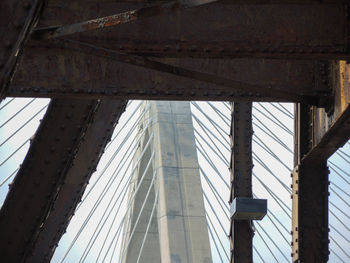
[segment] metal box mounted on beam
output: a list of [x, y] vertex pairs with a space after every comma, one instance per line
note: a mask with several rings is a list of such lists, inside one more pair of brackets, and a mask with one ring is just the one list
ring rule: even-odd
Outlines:
[[267, 211], [267, 200], [265, 199], [257, 199], [241, 197], [236, 197], [231, 204], [230, 211], [231, 218], [238, 220], [260, 220], [266, 215]]

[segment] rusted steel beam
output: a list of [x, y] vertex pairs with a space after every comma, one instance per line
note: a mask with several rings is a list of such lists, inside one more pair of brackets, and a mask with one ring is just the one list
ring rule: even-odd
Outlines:
[[[74, 34], [88, 31], [117, 26], [119, 25], [141, 20], [148, 18], [165, 14], [187, 8], [201, 6], [201, 5], [219, 2], [218, 0], [207, 0], [197, 1], [189, 0], [187, 1], [170, 1], [164, 4], [141, 7], [141, 8], [107, 16], [68, 25], [58, 26], [53, 26], [44, 28], [40, 28], [35, 31], [33, 37], [40, 40], [60, 37]], [[313, 1], [290, 0], [284, 1], [279, 0], [271, 1], [263, 1], [231, 1], [231, 4], [272, 4], [270, 3], [287, 4], [295, 3], [302, 4], [312, 3], [320, 4], [320, 2], [315, 0]], [[346, 1], [329, 1], [329, 3], [346, 3]]]
[[327, 131], [317, 145], [315, 145], [305, 157], [303, 161], [307, 162], [309, 160], [319, 160], [328, 159], [331, 155], [335, 153], [337, 149], [343, 146], [350, 138], [350, 107], [348, 106], [344, 112], [339, 116], [335, 122]]
[[295, 163], [296, 167], [292, 173], [293, 181], [293, 192], [292, 196], [293, 200], [292, 232], [293, 262], [327, 262], [329, 253], [328, 226], [328, 173], [327, 160], [337, 149], [345, 144], [350, 138], [350, 66], [344, 61], [335, 62], [331, 65], [328, 73], [331, 77], [328, 81], [333, 90], [334, 96], [334, 101], [332, 106], [328, 110], [304, 105], [298, 105], [296, 112], [296, 140]]
[[295, 168], [292, 174], [292, 236], [292, 262], [328, 262], [328, 175], [327, 158], [311, 159], [306, 161], [305, 157], [312, 148], [313, 144], [313, 128], [312, 107], [304, 104], [300, 104], [296, 106], [295, 125], [295, 161], [294, 159]]
[[[136, 21], [118, 26], [118, 30], [111, 28], [107, 28], [73, 35], [71, 38], [83, 42], [91, 43], [109, 49], [113, 49], [132, 54], [162, 57], [189, 57], [223, 58], [236, 57], [319, 59], [334, 59], [349, 58], [349, 28], [347, 4], [258, 4], [252, 5], [215, 2], [210, 4], [149, 18], [144, 21]], [[92, 11], [88, 8], [79, 14], [74, 14], [72, 9], [67, 12], [74, 16], [68, 18], [64, 11], [54, 6], [50, 7], [42, 20], [40, 27], [56, 26], [58, 24], [67, 24], [88, 19]], [[133, 9], [130, 4], [112, 6], [116, 13]], [[36, 45], [50, 45], [50, 42], [40, 43]], [[96, 4], [90, 7], [96, 8]]]
[[51, 210], [48, 217], [45, 220], [25, 262], [49, 262], [60, 239], [69, 223], [77, 205], [80, 201], [91, 175], [95, 171], [96, 167], [106, 145], [109, 140], [118, 121], [126, 106], [126, 101], [106, 100], [102, 100], [97, 109], [78, 149], [75, 156], [74, 162], [65, 175], [64, 181], [57, 195], [57, 197], [51, 205]]
[[[323, 91], [319, 89], [314, 81], [315, 66], [313, 61], [285, 60], [264, 60], [242, 59], [228, 60], [210, 59], [158, 59], [160, 61], [178, 68], [185, 68], [190, 72], [200, 72], [207, 76], [215, 76], [215, 80], [228, 79], [233, 81], [224, 86], [220, 86], [209, 82], [205, 78], [201, 81], [173, 74], [162, 72], [155, 70], [119, 62], [108, 56], [100, 56], [63, 49], [52, 50], [42, 49], [26, 49], [23, 56], [20, 67], [15, 77], [7, 96], [61, 97], [67, 96], [81, 98], [117, 98], [184, 100], [207, 100], [274, 101], [305, 101], [309, 103], [313, 103], [326, 95]], [[254, 87], [255, 92], [248, 88]], [[233, 83], [239, 84], [238, 88]]]
[[2, 234], [0, 241], [0, 257], [7, 262], [23, 262], [30, 252], [37, 239], [43, 224], [50, 212], [66, 176], [72, 165], [87, 130], [93, 119], [99, 104], [98, 100], [83, 100], [66, 99], [51, 101], [46, 114], [37, 131], [31, 143], [31, 146], [21, 167], [11, 186], [10, 190], [0, 212], [0, 230]]
[[312, 117], [311, 106], [306, 104], [298, 103], [300, 104], [295, 104], [294, 117], [294, 125], [295, 129], [294, 134], [294, 168], [299, 164], [301, 159], [305, 156], [312, 147], [312, 128], [311, 121]]
[[326, 160], [323, 161], [303, 162], [295, 168], [292, 174], [292, 199], [292, 206], [293, 210], [292, 221], [292, 262], [299, 263], [317, 262], [324, 263], [328, 262], [328, 258], [329, 252], [328, 247], [329, 243], [328, 236], [328, 175], [329, 173]]
[[319, 161], [327, 160], [336, 150], [344, 145], [350, 138], [350, 65], [343, 61], [335, 62], [330, 65], [329, 74], [331, 77], [329, 80], [333, 95], [333, 102], [330, 108], [326, 109], [322, 109], [315, 107], [311, 107], [311, 130], [312, 134], [311, 141], [312, 142], [310, 151], [305, 155], [301, 161], [316, 160], [321, 160]]
[[[350, 107], [349, 103], [341, 114], [333, 120], [326, 119], [327, 123], [332, 123], [330, 127], [324, 132], [324, 128], [320, 129], [314, 116], [319, 116], [320, 109], [313, 108], [311, 112], [312, 119], [311, 126], [312, 136], [305, 141], [299, 141], [300, 145], [305, 144], [309, 144], [311, 148], [305, 155], [300, 155], [300, 162], [292, 174], [293, 180], [293, 192], [292, 196], [293, 200], [292, 232], [293, 262], [328, 262], [329, 248], [329, 241], [328, 237], [329, 233], [328, 220], [328, 198], [329, 194], [328, 189], [329, 183], [328, 179], [329, 171], [327, 165], [327, 160], [337, 149], [345, 144], [350, 138]], [[349, 89], [349, 83], [347, 79], [346, 83]], [[317, 119], [323, 123], [324, 119]], [[346, 75], [349, 76], [349, 70]], [[322, 137], [318, 136], [322, 133]]]
[[328, 246], [328, 176], [327, 158], [305, 159], [313, 144], [312, 133], [312, 114], [311, 107], [307, 105], [298, 105], [296, 112], [296, 129], [295, 168], [291, 175], [292, 177], [292, 237], [292, 262], [328, 262], [328, 257], [329, 253]]
[[[149, 8], [156, 9], [165, 4], [173, 3], [175, 1], [154, 0], [156, 1], [117, 1], [95, 0], [85, 1], [83, 9], [81, 5], [81, 0], [71, 0], [69, 5], [66, 4], [65, 0], [50, 0], [37, 28], [36, 29], [53, 27], [76, 24], [82, 22], [112, 16], [118, 14], [130, 12], [135, 12], [135, 10], [141, 10]], [[317, 7], [327, 5], [337, 5], [348, 4], [347, 0], [278, 0], [224, 0], [216, 1], [208, 0], [209, 3], [217, 2], [226, 6], [235, 5], [241, 6], [244, 5], [264, 5], [268, 6], [272, 4], [286, 6], [293, 4], [297, 4], [303, 6], [311, 5]], [[200, 5], [208, 1], [194, 0], [190, 0], [188, 1], [176, 1], [181, 3], [190, 2], [187, 6]], [[161, 13], [157, 13], [158, 17]]]
[[0, 35], [1, 39], [0, 50], [0, 101], [4, 96], [7, 88], [11, 80], [11, 78], [15, 69], [16, 63], [19, 56], [31, 30], [32, 30], [40, 15], [46, 1], [44, 0], [3, 0], [0, 4]]
[[268, 92], [279, 98], [287, 100], [294, 99], [299, 101], [307, 95], [301, 96], [293, 91], [285, 90], [281, 91], [271, 86], [262, 86], [257, 84], [253, 85], [246, 82], [245, 83], [227, 78], [223, 76], [218, 76], [213, 74], [190, 69], [169, 64], [139, 56], [127, 54], [112, 50], [110, 50], [85, 43], [67, 40], [63, 40], [61, 44], [63, 48], [68, 48], [80, 52], [82, 52], [99, 56], [107, 57], [120, 62], [136, 66], [161, 72], [177, 76], [199, 81], [228, 88], [233, 91], [236, 92], [258, 93], [263, 91], [264, 93]]
[[[253, 133], [252, 126], [252, 103], [235, 103], [231, 104], [232, 110], [232, 117], [230, 139], [231, 137], [231, 161], [230, 165], [231, 181], [231, 187], [230, 204], [235, 197], [248, 197], [252, 198], [252, 137]], [[231, 250], [231, 262], [238, 263], [244, 262], [246, 263], [253, 262], [252, 251], [253, 232], [251, 222], [248, 220], [238, 220], [232, 219], [231, 222], [230, 238]]]
[[142, 7], [142, 8], [124, 12], [104, 17], [94, 19], [82, 22], [69, 25], [60, 26], [45, 28], [43, 28], [36, 30], [33, 37], [36, 39], [47, 39], [65, 36], [88, 31], [111, 27], [132, 22], [133, 21], [138, 21], [142, 20], [146, 18], [157, 16], [168, 13], [187, 8], [194, 7], [215, 2], [219, 0], [182, 0], [180, 1], [170, 1], [164, 4], [149, 6]]

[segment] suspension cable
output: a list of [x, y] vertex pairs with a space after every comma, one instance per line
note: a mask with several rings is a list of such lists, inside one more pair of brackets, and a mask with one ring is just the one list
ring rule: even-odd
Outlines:
[[337, 241], [336, 243], [336, 241], [331, 235], [329, 236], [331, 240], [335, 243], [340, 250], [350, 259], [350, 255], [342, 248], [343, 247], [339, 245]]
[[3, 123], [0, 125], [0, 129], [1, 128], [17, 116], [18, 116], [19, 112], [20, 113], [32, 103], [36, 100], [35, 98], [31, 100], [26, 104], [19, 110], [13, 115]]
[[221, 260], [221, 263], [225, 263], [224, 262], [223, 260], [220, 252], [216, 241], [212, 232], [211, 228], [209, 227], [208, 220], [206, 220], [207, 222], [209, 232], [210, 236], [213, 241], [217, 252]]
[[0, 183], [0, 187], [2, 187], [12, 176], [16, 174], [19, 169], [19, 167], [16, 169], [7, 177]]
[[208, 218], [211, 228], [213, 229], [216, 236], [219, 241], [220, 244], [228, 261], [230, 260], [225, 248], [214, 226], [208, 213], [207, 212], [205, 213], [207, 218]]
[[[129, 178], [131, 179], [132, 175], [133, 175], [137, 168], [138, 163], [140, 162], [145, 152], [148, 147], [148, 143], [146, 147], [145, 145], [144, 151], [141, 154], [141, 155], [136, 162], [136, 163], [130, 174]], [[137, 191], [139, 189], [144, 177], [151, 163], [153, 156], [154, 156], [154, 152], [153, 152], [151, 157], [146, 168], [147, 170], [145, 170], [138, 185]], [[92, 247], [96, 240], [102, 229], [102, 227], [101, 227], [94, 239], [91, 246], [86, 254], [85, 258], [83, 260], [85, 259], [88, 253]], [[112, 212], [113, 208], [112, 208], [107, 216], [104, 221], [103, 224], [104, 225], [110, 216], [111, 212]], [[110, 226], [106, 239], [108, 235], [109, 236], [110, 231], [112, 226], [114, 222], [114, 219], [113, 222]], [[126, 187], [130, 181], [128, 178], [128, 181], [124, 186], [125, 189]], [[124, 177], [127, 170], [128, 170], [129, 166], [128, 166], [122, 178]], [[122, 203], [121, 201], [117, 210], [118, 211]], [[100, 224], [102, 220], [105, 213], [104, 213], [99, 223]], [[100, 251], [101, 252], [104, 246], [105, 242], [104, 242], [102, 247]], [[112, 196], [112, 198], [107, 207], [109, 206], [113, 198]], [[114, 204], [113, 207], [114, 207], [118, 199], [117, 199]], [[152, 138], [152, 135], [149, 140], [149, 143]], [[114, 183], [112, 182], [110, 185], [111, 185]], [[116, 193], [116, 190], [113, 195]], [[123, 198], [122, 200], [124, 200], [124, 195]], [[136, 196], [136, 194], [132, 196]]]
[[139, 252], [138, 256], [137, 261], [136, 263], [139, 263], [145, 242], [148, 234], [149, 230], [153, 217], [156, 206], [158, 200], [159, 190], [156, 193], [155, 199], [154, 202], [150, 216], [146, 229], [144, 237], [142, 241], [142, 243]]
[[48, 107], [48, 104], [43, 107], [35, 114], [23, 124], [7, 138], [0, 144], [0, 148], [1, 147], [15, 135], [23, 128], [29, 123], [36, 117], [45, 109]]
[[256, 234], [257, 232], [257, 234], [263, 242], [269, 251], [270, 253], [273, 257], [277, 263], [278, 263], [278, 261], [275, 255], [272, 251], [270, 247], [267, 243], [263, 237], [260, 233], [259, 231], [255, 231]]
[[126, 246], [122, 252], [121, 262], [123, 262], [124, 257], [128, 250], [129, 246], [134, 234], [139, 221], [144, 209], [145, 205], [147, 201], [155, 180], [157, 172], [154, 172], [153, 177], [147, 192], [141, 207], [135, 222], [133, 228], [129, 237], [128, 242]]
[[27, 140], [14, 151], [3, 161], [0, 163], [0, 167], [13, 157], [16, 153], [26, 145], [31, 139], [29, 137]]
[[15, 98], [11, 98], [10, 100], [5, 103], [5, 104], [0, 107], [0, 111], [10, 104], [11, 102], [15, 100]]
[[226, 181], [222, 176], [220, 172], [219, 172], [211, 159], [204, 149], [200, 142], [196, 140], [196, 147], [199, 152], [202, 156], [209, 164], [220, 178], [224, 184], [225, 184], [228, 189], [230, 189], [230, 187]]
[[[226, 214], [229, 213], [229, 208], [222, 198], [219, 194], [216, 188], [215, 187], [208, 178], [206, 174], [203, 171], [201, 167], [200, 166], [200, 170], [202, 174], [214, 195], [214, 196], [228, 220], [229, 220], [229, 216]], [[224, 204], [225, 208], [221, 205]]]
[[261, 228], [261, 225], [258, 221], [256, 222], [257, 224], [264, 233], [273, 244], [284, 258], [287, 262], [289, 262], [288, 258], [285, 255], [281, 250], [274, 240], [271, 237], [266, 231], [262, 226]]
[[[257, 104], [264, 109], [270, 116], [269, 116], [259, 109], [257, 107], [253, 106], [253, 109], [260, 113], [262, 115], [266, 118], [268, 119], [280, 128], [286, 132], [290, 135], [293, 136], [293, 132], [286, 126], [274, 115], [269, 112], [264, 106], [259, 103]], [[273, 117], [270, 117], [271, 116]]]

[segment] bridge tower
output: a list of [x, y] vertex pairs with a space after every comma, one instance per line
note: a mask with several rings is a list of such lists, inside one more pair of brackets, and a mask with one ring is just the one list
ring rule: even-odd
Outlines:
[[207, 263], [212, 262], [207, 225], [198, 164], [190, 106], [189, 102], [147, 101], [143, 106], [147, 111], [139, 125], [140, 132], [143, 132], [143, 137], [140, 142], [135, 159], [136, 169], [130, 184], [129, 198], [136, 195], [124, 223], [124, 233], [120, 257], [120, 262], [126, 263], [135, 262], [151, 263], [158, 262], [168, 262], [181, 263], [190, 262]]

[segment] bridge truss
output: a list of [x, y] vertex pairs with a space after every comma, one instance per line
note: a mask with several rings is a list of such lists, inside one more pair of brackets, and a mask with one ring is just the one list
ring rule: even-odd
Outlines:
[[[0, 213], [1, 246], [0, 255], [4, 258], [10, 258], [15, 262], [25, 261], [33, 254], [40, 238], [55, 237], [49, 241], [40, 243], [40, 251], [50, 254], [66, 227], [77, 205], [119, 118], [123, 112], [129, 99], [233, 101], [231, 128], [232, 147], [231, 170], [231, 198], [251, 195], [251, 149], [252, 133], [242, 132], [239, 127], [251, 128], [251, 102], [295, 102], [295, 168], [293, 172], [292, 253], [293, 262], [326, 262], [328, 258], [328, 174], [327, 159], [340, 147], [346, 143], [350, 136], [349, 80], [350, 68], [346, 61], [349, 56], [349, 11], [347, 1], [338, 0], [320, 1], [279, 0], [261, 1], [257, 0], [239, 1], [190, 0], [174, 1], [90, 1], [86, 3], [76, 0], [68, 2], [61, 0], [7, 0], [1, 2], [0, 90], [1, 97], [35, 97], [52, 98], [44, 119], [31, 143], [31, 147], [13, 183]], [[231, 225], [231, 262], [246, 262], [242, 255], [252, 255], [251, 230], [246, 223], [232, 220]], [[71, 177], [71, 183], [62, 183]]]

